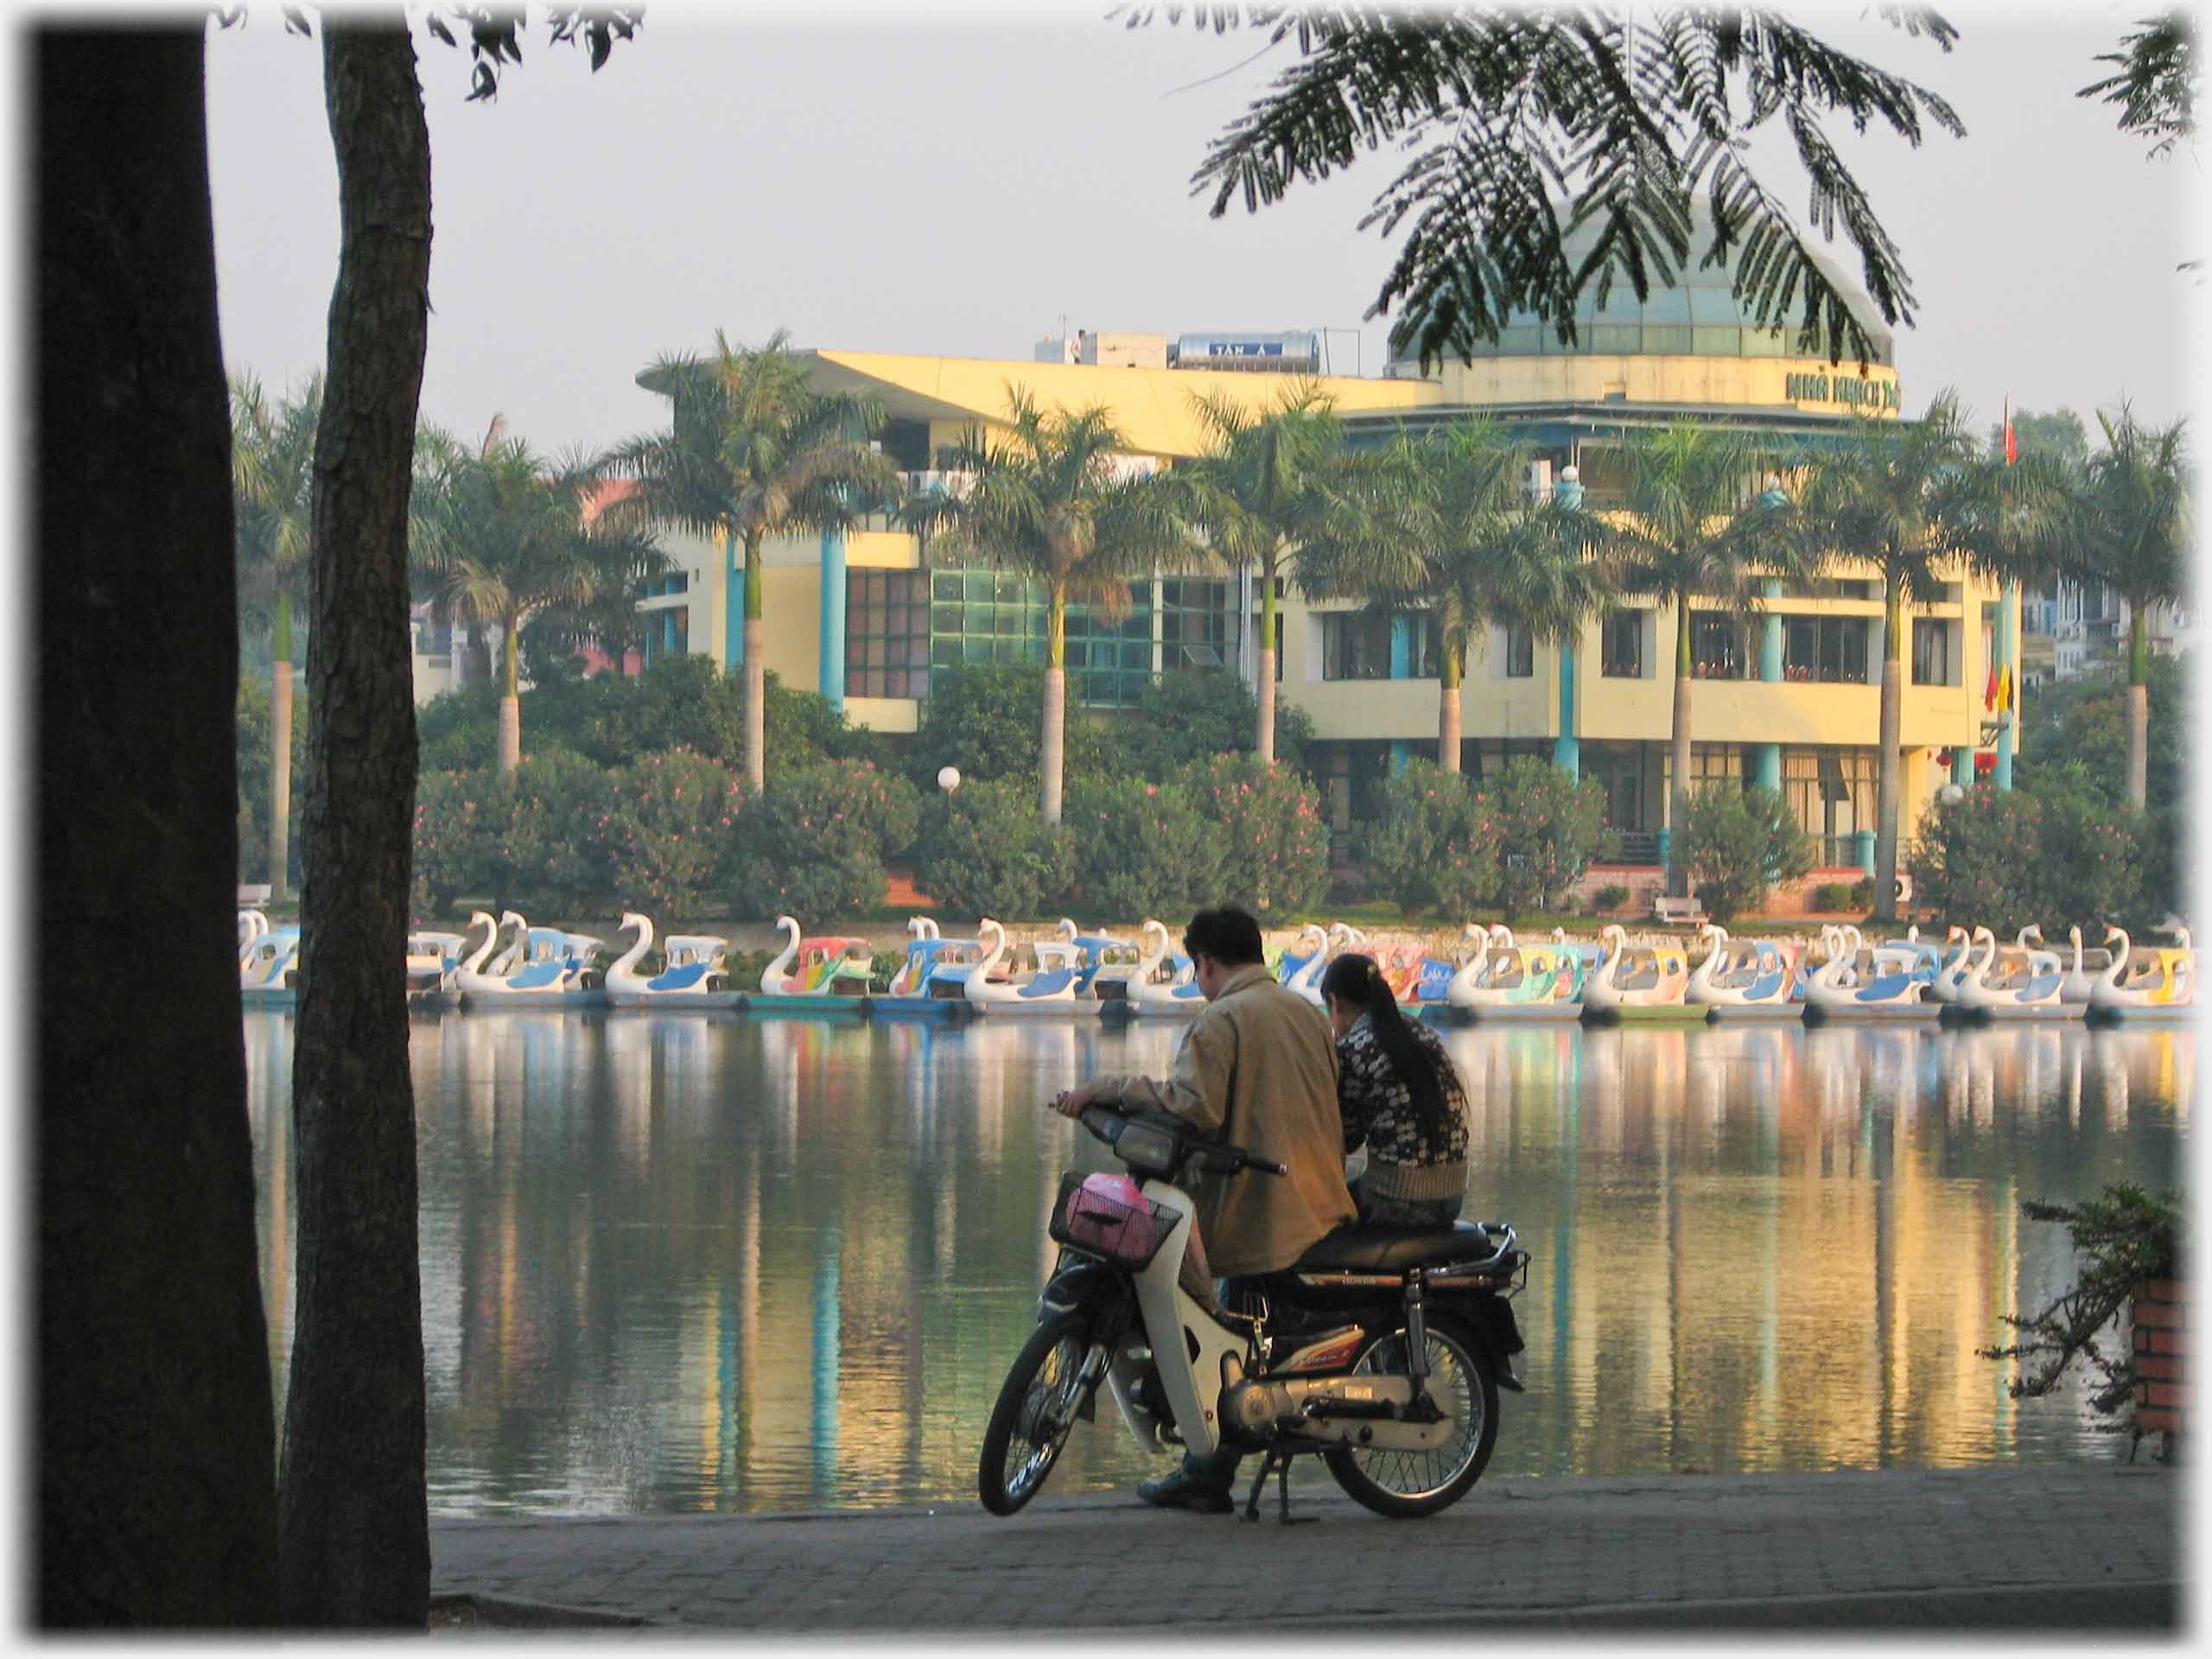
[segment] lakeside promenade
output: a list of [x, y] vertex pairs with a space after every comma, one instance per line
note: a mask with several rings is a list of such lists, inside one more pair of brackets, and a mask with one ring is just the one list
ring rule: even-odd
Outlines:
[[2141, 1461], [1957, 1470], [1747, 1475], [1484, 1479], [1452, 1510], [1423, 1522], [1391, 1522], [1357, 1507], [1310, 1465], [1293, 1482], [1293, 1513], [1311, 1524], [1280, 1525], [1272, 1480], [1255, 1522], [1230, 1517], [1151, 1510], [1128, 1493], [1040, 1497], [1014, 1518], [995, 1519], [972, 1502], [930, 1507], [760, 1515], [432, 1521], [433, 1601], [472, 1598], [494, 1624], [736, 1630], [766, 1636], [1037, 1636], [1053, 1630], [1169, 1630], [1226, 1637], [1376, 1629], [1469, 1630], [1516, 1627], [1556, 1632], [1926, 1629], [2049, 1636], [2082, 1630], [2167, 1639], [2193, 1627], [2187, 1471]]

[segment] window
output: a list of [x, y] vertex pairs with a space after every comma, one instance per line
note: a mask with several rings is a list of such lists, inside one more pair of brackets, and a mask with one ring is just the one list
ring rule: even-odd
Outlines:
[[1624, 832], [1643, 832], [1647, 827], [1645, 810], [1644, 765], [1640, 746], [1592, 743], [1584, 744], [1580, 762], [1582, 776], [1598, 780], [1605, 794], [1605, 827]]
[[1691, 632], [1692, 671], [1694, 677], [1733, 679], [1751, 677], [1746, 670], [1751, 658], [1742, 621], [1732, 614], [1707, 612], [1693, 612]]
[[1384, 679], [1389, 677], [1391, 624], [1389, 616], [1365, 611], [1326, 613], [1321, 616], [1324, 680]]
[[1232, 636], [1232, 588], [1223, 582], [1166, 578], [1160, 582], [1161, 671], [1233, 668], [1236, 647]]
[[1948, 621], [1916, 618], [1913, 624], [1912, 645], [1912, 681], [1913, 684], [1948, 686], [1959, 683], [1951, 645], [1951, 628]]
[[1524, 626], [1512, 626], [1505, 630], [1504, 674], [1509, 678], [1534, 677], [1533, 636], [1530, 630]]
[[1601, 642], [1601, 672], [1604, 677], [1643, 678], [1643, 621], [1645, 613], [1637, 610], [1611, 612], [1604, 621]]
[[1861, 617], [1820, 617], [1785, 616], [1784, 679], [1794, 682], [1868, 683], [1868, 645], [1871, 619]]
[[689, 590], [689, 572], [680, 570], [647, 581], [641, 588], [641, 597], [647, 599], [684, 594]]
[[661, 660], [679, 658], [689, 652], [689, 607], [675, 607], [646, 613], [642, 618], [642, 663], [648, 667]]
[[928, 575], [921, 571], [848, 569], [847, 577], [846, 635], [846, 691], [855, 697], [926, 697], [931, 640]]
[[1394, 628], [1404, 630], [1407, 639], [1407, 659], [1404, 677], [1414, 679], [1440, 679], [1442, 658], [1440, 632], [1433, 613], [1404, 613], [1394, 619]]
[[1785, 747], [1783, 756], [1783, 792], [1801, 827], [1821, 843], [1815, 849], [1816, 862], [1826, 868], [1848, 868], [1857, 863], [1855, 834], [1876, 827], [1876, 753], [1871, 749], [1825, 746], [1815, 747]]

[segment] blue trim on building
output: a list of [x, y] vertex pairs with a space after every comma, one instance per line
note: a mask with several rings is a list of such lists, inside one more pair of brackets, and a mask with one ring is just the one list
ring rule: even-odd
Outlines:
[[847, 589], [844, 531], [834, 526], [822, 532], [820, 578], [818, 692], [840, 713], [843, 711], [846, 683], [845, 652]]
[[1579, 779], [1579, 741], [1576, 732], [1575, 656], [1572, 643], [1563, 641], [1559, 646], [1559, 715], [1560, 732], [1554, 741], [1554, 764], [1573, 779]]

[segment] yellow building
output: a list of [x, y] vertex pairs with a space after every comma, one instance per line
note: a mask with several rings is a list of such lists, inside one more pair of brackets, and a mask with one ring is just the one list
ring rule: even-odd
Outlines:
[[[1508, 327], [1495, 348], [1427, 375], [1402, 362], [1381, 378], [1320, 377], [1354, 443], [1485, 411], [1530, 447], [1532, 488], [1552, 488], [1573, 466], [1593, 508], [1615, 501], [1621, 446], [1639, 430], [1684, 418], [1741, 428], [1785, 442], [1840, 434], [1854, 412], [1896, 416], [1901, 402], [1888, 333], [1860, 302], [1878, 348], [1866, 369], [1791, 355], [1785, 336], [1749, 326], [1719, 270], [1692, 273], [1640, 306], [1627, 294], [1585, 308], [1574, 351], [1532, 322]], [[1704, 612], [1693, 620], [1696, 777], [1747, 777], [1786, 792], [1828, 869], [1872, 871], [1883, 612], [1879, 574], [1844, 565], [1816, 582], [1770, 590], [1763, 615]], [[767, 667], [791, 685], [818, 688], [857, 723], [893, 734], [915, 731], [931, 670], [961, 664], [1042, 661], [1043, 590], [988, 569], [925, 566], [918, 541], [880, 517], [843, 533], [771, 543], [766, 556]], [[1107, 336], [1045, 343], [1031, 362], [815, 350], [806, 355], [817, 387], [871, 393], [888, 415], [876, 440], [919, 487], [939, 450], [974, 427], [1001, 422], [1017, 391], [1051, 409], [1103, 405], [1128, 439], [1131, 469], [1169, 467], [1205, 449], [1194, 397], [1216, 393], [1259, 408], [1277, 396], [1282, 377], [1254, 371], [1297, 336]], [[1562, 652], [1495, 631], [1471, 652], [1463, 690], [1463, 769], [1487, 774], [1513, 753], [1535, 753], [1601, 780], [1630, 862], [1663, 860], [1675, 627], [1671, 606], [1627, 601]], [[1428, 632], [1416, 613], [1383, 619], [1347, 603], [1312, 604], [1293, 591], [1280, 617], [1279, 694], [1312, 717], [1337, 830], [1367, 817], [1373, 785], [1407, 755], [1435, 753], [1440, 690]], [[1258, 606], [1249, 570], [1230, 577], [1167, 575], [1136, 585], [1130, 615], [1111, 628], [1072, 610], [1067, 655], [1071, 705], [1111, 719], [1154, 674], [1188, 668], [1253, 674]], [[1983, 705], [1993, 653], [2017, 639], [2017, 611], [2000, 630], [1994, 587], [1971, 578], [1913, 613], [1902, 715], [1907, 834], [1937, 788], [1973, 777], [1975, 753], [1996, 741]], [[727, 667], [742, 652], [729, 549], [668, 541], [684, 573], [649, 601], [649, 651], [710, 652]]]

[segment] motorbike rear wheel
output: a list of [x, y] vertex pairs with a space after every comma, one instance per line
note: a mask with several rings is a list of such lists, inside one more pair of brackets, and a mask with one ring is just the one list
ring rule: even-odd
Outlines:
[[[1338, 1446], [1323, 1452], [1324, 1462], [1340, 1487], [1363, 1506], [1390, 1518], [1420, 1518], [1440, 1512], [1458, 1500], [1482, 1473], [1492, 1452], [1497, 1426], [1498, 1401], [1496, 1382], [1485, 1349], [1451, 1315], [1430, 1313], [1425, 1321], [1428, 1393], [1454, 1424], [1451, 1438], [1435, 1451], [1412, 1452]], [[1376, 1339], [1354, 1367], [1355, 1372], [1401, 1376], [1408, 1373], [1408, 1335], [1403, 1329]]]
[[979, 1472], [979, 1495], [985, 1508], [995, 1516], [1010, 1516], [1023, 1507], [1040, 1489], [1067, 1440], [1082, 1402], [1082, 1374], [1089, 1351], [1086, 1319], [1079, 1313], [1067, 1312], [1039, 1324], [1018, 1354], [1001, 1388], [983, 1437]]

